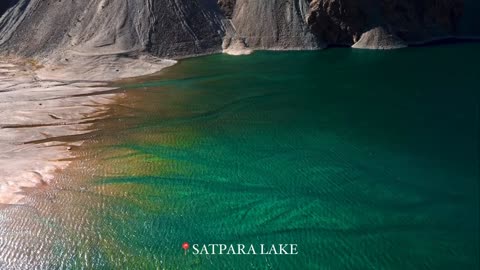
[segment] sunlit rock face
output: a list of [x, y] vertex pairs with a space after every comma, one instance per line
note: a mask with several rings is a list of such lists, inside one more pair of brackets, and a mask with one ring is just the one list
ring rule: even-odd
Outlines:
[[345, 45], [360, 48], [396, 48], [411, 44], [452, 37], [474, 37], [480, 34], [480, 24], [476, 17], [480, 9], [480, 1], [472, 0], [261, 0], [127, 0], [121, 1], [99, 0], [82, 1], [74, 0], [3, 0], [0, 4], [0, 53], [5, 54], [18, 54], [28, 56], [51, 56], [71, 51], [87, 54], [135, 54], [141, 52], [163, 57], [180, 57], [225, 51], [232, 48], [236, 51], [262, 49], [317, 49], [332, 45]]
[[320, 48], [325, 47], [325, 43], [312, 33], [306, 21], [309, 10], [309, 0], [297, 0], [293, 1], [277, 0], [258, 1], [244, 0], [236, 0], [232, 15], [231, 21], [234, 31], [232, 35], [237, 39], [241, 39], [245, 41], [246, 46], [255, 49], [301, 49]]

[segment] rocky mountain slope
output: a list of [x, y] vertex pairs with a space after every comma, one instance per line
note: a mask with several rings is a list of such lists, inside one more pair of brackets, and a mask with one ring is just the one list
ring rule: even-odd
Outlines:
[[480, 36], [480, 23], [476, 16], [480, 10], [480, 1], [474, 0], [81, 0], [2, 0], [0, 7], [0, 53], [39, 57], [56, 55], [63, 60], [68, 52], [84, 55], [114, 54], [133, 55], [145, 53], [163, 57], [180, 57], [231, 50], [238, 51], [253, 49], [312, 49], [323, 48], [329, 45], [344, 45], [362, 48], [393, 48], [445, 38]]

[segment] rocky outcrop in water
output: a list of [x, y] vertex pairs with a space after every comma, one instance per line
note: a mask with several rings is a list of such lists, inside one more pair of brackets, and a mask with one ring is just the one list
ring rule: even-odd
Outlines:
[[69, 0], [3, 0], [0, 5], [0, 53], [39, 57], [55, 55], [65, 61], [71, 55], [97, 55], [114, 54], [134, 57], [141, 52], [163, 57], [178, 57], [232, 50], [237, 51], [257, 49], [315, 49], [333, 45], [346, 45], [361, 48], [393, 48], [445, 38], [464, 36], [479, 36], [480, 26], [476, 16], [480, 10], [480, 1], [472, 0], [257, 0], [93, 0], [86, 1]]

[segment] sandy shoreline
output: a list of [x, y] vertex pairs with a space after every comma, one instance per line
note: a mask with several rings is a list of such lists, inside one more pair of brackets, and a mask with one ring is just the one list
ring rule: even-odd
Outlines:
[[81, 135], [92, 131], [92, 123], [105, 116], [107, 105], [115, 101], [121, 93], [115, 91], [115, 88], [108, 85], [108, 81], [123, 78], [139, 76], [156, 72], [175, 63], [174, 61], [151, 58], [119, 58], [114, 55], [93, 57], [78, 57], [68, 63], [60, 63], [40, 67], [35, 62], [16, 58], [0, 58], [0, 205], [19, 203], [24, 196], [23, 189], [47, 184], [54, 178], [55, 174], [66, 168], [74, 156], [70, 150], [83, 144]]

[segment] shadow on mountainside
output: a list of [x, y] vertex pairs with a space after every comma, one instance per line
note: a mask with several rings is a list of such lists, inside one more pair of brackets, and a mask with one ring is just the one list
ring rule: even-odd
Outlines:
[[2, 16], [4, 12], [10, 8], [15, 4], [17, 3], [17, 0], [2, 0], [2, 2], [0, 2], [0, 17]]

